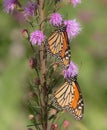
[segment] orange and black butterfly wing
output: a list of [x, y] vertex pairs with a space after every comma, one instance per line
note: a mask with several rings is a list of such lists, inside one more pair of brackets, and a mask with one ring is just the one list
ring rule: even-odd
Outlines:
[[62, 38], [63, 32], [59, 32], [59, 30], [56, 30], [49, 38], [46, 42], [48, 51], [49, 52], [53, 55], [57, 55], [55, 56], [60, 55], [58, 54], [62, 51], [63, 43], [63, 36]]
[[70, 61], [70, 56], [71, 56], [70, 52], [70, 48], [67, 34], [66, 29], [65, 27], [62, 27], [60, 28], [53, 33], [48, 39], [46, 42], [46, 44], [48, 52], [49, 52], [53, 55], [57, 57], [57, 58], [61, 60], [61, 62], [66, 69], [69, 65]]
[[62, 62], [65, 67], [65, 68], [69, 67], [71, 55], [71, 52], [68, 39], [67, 33], [65, 30], [63, 33], [63, 46], [62, 50], [60, 54], [60, 57]]
[[54, 92], [54, 96], [53, 100], [55, 105], [57, 109], [61, 110], [65, 110], [70, 111], [76, 120], [78, 120], [82, 119], [84, 110], [84, 106], [82, 96], [80, 90], [80, 88], [77, 82], [78, 81], [71, 81], [69, 82], [65, 82], [59, 89]]
[[58, 87], [60, 88], [56, 90], [53, 95], [53, 99], [52, 99], [57, 109], [61, 110], [66, 109], [68, 109], [70, 104], [72, 101], [74, 97], [74, 91], [72, 86], [70, 86], [72, 85], [67, 82], [66, 82], [60, 87]]
[[70, 109], [69, 109], [73, 115], [76, 120], [78, 120], [82, 119], [84, 111], [84, 105], [82, 96], [79, 85], [77, 81], [72, 81], [72, 84], [74, 92], [74, 97], [72, 101], [69, 106]]

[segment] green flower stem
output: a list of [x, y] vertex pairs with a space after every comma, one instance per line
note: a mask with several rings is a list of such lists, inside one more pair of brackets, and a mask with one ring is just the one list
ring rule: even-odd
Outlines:
[[[47, 122], [48, 118], [47, 106], [48, 98], [47, 94], [46, 79], [46, 64], [45, 49], [44, 44], [42, 44], [40, 48], [40, 56], [41, 70], [42, 77], [40, 78], [42, 78], [41, 82], [42, 92], [42, 124], [43, 130], [47, 130], [48, 120]], [[42, 23], [42, 22], [44, 19], [44, 4], [45, 0], [39, 0], [39, 13], [40, 21], [38, 22]], [[40, 30], [44, 31], [43, 30], [43, 27], [44, 25], [45, 24], [40, 24]]]

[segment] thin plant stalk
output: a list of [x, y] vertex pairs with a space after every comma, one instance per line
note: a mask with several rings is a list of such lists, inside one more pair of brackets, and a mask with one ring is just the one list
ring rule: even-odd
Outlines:
[[[45, 52], [45, 48], [43, 43], [40, 48], [40, 58], [41, 70], [41, 74], [42, 78], [41, 76], [42, 81], [41, 79], [42, 94], [43, 95], [42, 100], [42, 117], [43, 115], [42, 120], [42, 124], [43, 130], [47, 130], [47, 115], [48, 117], [47, 112], [47, 103], [48, 99], [47, 94], [46, 79], [46, 59], [45, 55], [46, 57]], [[39, 0], [39, 9], [38, 7], [39, 11], [39, 14], [40, 18], [39, 22], [42, 23], [42, 22], [44, 19], [44, 4], [45, 0]], [[40, 24], [40, 30], [44, 31], [43, 30], [43, 25], [44, 24]]]

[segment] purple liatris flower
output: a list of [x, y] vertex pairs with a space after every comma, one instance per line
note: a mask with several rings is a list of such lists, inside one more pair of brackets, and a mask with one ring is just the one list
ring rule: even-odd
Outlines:
[[8, 13], [12, 11], [13, 11], [16, 6], [17, 0], [4, 0], [4, 11]]
[[69, 67], [69, 68], [64, 70], [64, 78], [72, 78], [78, 75], [78, 68], [71, 60]]
[[34, 16], [37, 8], [37, 3], [28, 2], [26, 6], [24, 8], [24, 16], [28, 18], [29, 17]]
[[81, 0], [71, 0], [71, 2], [75, 8], [76, 5], [81, 3]]
[[40, 45], [41, 45], [44, 40], [45, 37], [42, 31], [38, 30], [37, 30], [33, 32], [32, 32], [30, 36], [30, 43], [31, 41], [32, 45], [37, 45], [35, 44]]
[[61, 25], [62, 21], [62, 16], [58, 13], [53, 13], [50, 17], [50, 23], [55, 26], [57, 26]]
[[68, 36], [69, 39], [75, 38], [80, 32], [81, 31], [81, 27], [79, 23], [74, 19], [75, 20], [65, 20], [64, 23], [66, 25], [66, 29]]

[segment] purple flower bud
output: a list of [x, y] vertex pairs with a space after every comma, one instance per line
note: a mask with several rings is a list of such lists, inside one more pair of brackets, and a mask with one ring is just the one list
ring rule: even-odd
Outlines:
[[23, 29], [22, 31], [22, 35], [26, 38], [28, 38], [29, 37], [28, 32], [28, 30], [27, 29]]
[[69, 127], [70, 123], [68, 120], [65, 120], [63, 123], [64, 129], [67, 129]]
[[34, 58], [30, 58], [29, 61], [29, 65], [33, 70], [35, 68], [36, 64], [36, 59]]
[[51, 128], [53, 129], [51, 130], [58, 130], [58, 124], [52, 124]]
[[24, 14], [25, 18], [28, 18], [34, 16], [37, 8], [37, 3], [28, 2], [26, 6], [24, 8]]
[[16, 6], [17, 2], [17, 0], [4, 0], [4, 10], [7, 14], [8, 13], [14, 10]]
[[64, 70], [64, 78], [72, 78], [78, 75], [78, 68], [71, 60], [69, 67], [69, 68]]
[[33, 32], [32, 32], [30, 36], [30, 43], [31, 41], [32, 45], [37, 45], [35, 44], [40, 45], [41, 45], [44, 40], [45, 37], [42, 31], [38, 30], [37, 30]]
[[34, 130], [32, 128], [28, 128], [28, 130]]
[[50, 112], [51, 115], [55, 115], [57, 113], [56, 109], [52, 109]]
[[31, 98], [35, 96], [35, 93], [33, 91], [29, 91], [28, 94], [28, 98]]
[[71, 0], [71, 2], [73, 5], [73, 7], [76, 7], [76, 5], [81, 3], [81, 0]]
[[75, 20], [65, 20], [64, 23], [66, 25], [66, 29], [68, 36], [69, 39], [75, 38], [80, 32], [81, 31], [81, 27], [79, 23], [74, 19]]
[[53, 13], [50, 17], [50, 23], [55, 26], [58, 26], [62, 24], [62, 16], [58, 13]]
[[33, 120], [34, 119], [34, 115], [31, 114], [28, 116], [29, 120]]
[[40, 85], [40, 78], [37, 77], [34, 82], [35, 84], [36, 85]]

